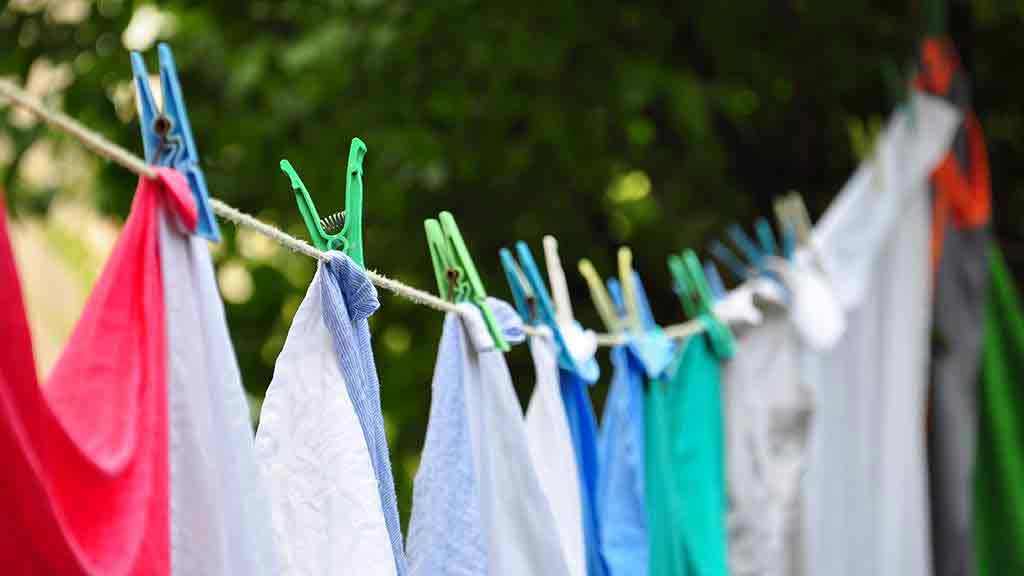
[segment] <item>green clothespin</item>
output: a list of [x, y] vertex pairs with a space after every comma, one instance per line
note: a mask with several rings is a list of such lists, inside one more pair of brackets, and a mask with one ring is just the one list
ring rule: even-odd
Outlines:
[[707, 329], [712, 347], [720, 358], [728, 358], [733, 355], [735, 347], [735, 340], [729, 328], [717, 318], [714, 312], [711, 291], [699, 260], [694, 252], [688, 249], [682, 254], [682, 258], [686, 274], [689, 278], [691, 289], [696, 293], [696, 305], [701, 317], [706, 318], [708, 323]]
[[345, 208], [344, 212], [332, 214], [321, 219], [317, 210], [305, 186], [288, 160], [283, 158], [280, 163], [281, 169], [290, 179], [300, 213], [309, 232], [311, 241], [316, 248], [323, 251], [340, 249], [357, 263], [360, 267], [364, 266], [362, 231], [362, 205], [363, 201], [362, 162], [367, 150], [366, 145], [358, 138], [353, 138], [348, 157], [346, 179]]
[[695, 294], [690, 284], [682, 258], [679, 255], [673, 254], [668, 257], [668, 264], [674, 285], [674, 289], [682, 304], [685, 314], [688, 319], [696, 318], [699, 314], [697, 306]]
[[425, 231], [440, 295], [444, 300], [455, 303], [470, 302], [479, 308], [489, 331], [497, 348], [502, 351], [508, 351], [510, 347], [504, 338], [494, 315], [486, 301], [487, 296], [480, 278], [454, 218], [450, 212], [440, 212], [439, 219], [429, 219], [424, 222]]

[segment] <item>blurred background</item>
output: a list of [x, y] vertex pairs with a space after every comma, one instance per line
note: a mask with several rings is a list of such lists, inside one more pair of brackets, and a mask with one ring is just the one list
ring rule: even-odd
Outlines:
[[[1024, 53], [1024, 2], [1017, 0], [806, 1], [614, 2], [403, 0], [136, 2], [125, 0], [12, 0], [0, 8], [0, 73], [129, 149], [142, 154], [128, 50], [143, 50], [153, 71], [157, 41], [171, 43], [211, 194], [303, 238], [307, 237], [287, 177], [277, 169], [280, 158], [290, 158], [322, 212], [342, 210], [348, 144], [355, 135], [366, 141], [364, 216], [366, 266], [435, 292], [422, 221], [445, 209], [453, 211], [491, 295], [509, 298], [496, 251], [523, 238], [539, 257], [543, 233], [557, 236], [579, 320], [592, 328], [600, 325], [574, 263], [587, 256], [605, 273], [613, 272], [615, 248], [629, 244], [660, 323], [677, 323], [683, 316], [668, 279], [665, 256], [686, 247], [702, 250], [729, 222], [751, 223], [756, 216], [770, 216], [772, 198], [796, 189], [816, 218], [854, 169], [866, 136], [901, 101], [900, 89], [923, 33], [945, 32], [958, 47], [974, 88], [974, 104], [989, 144], [996, 234], [1019, 281], [1024, 273], [1024, 176], [1018, 168], [1024, 124], [1019, 56]], [[0, 102], [0, 180], [9, 212], [41, 370], [48, 371], [68, 336], [129, 208], [137, 178], [98, 160], [75, 143]], [[314, 262], [222, 221], [223, 242], [212, 247], [238, 358], [255, 418], [287, 330], [314, 271]], [[384, 409], [402, 512], [406, 518], [429, 406], [429, 387], [442, 321], [440, 314], [382, 293], [382, 307], [371, 320]], [[509, 356], [522, 399], [533, 387], [528, 352], [517, 348]], [[599, 408], [607, 383], [593, 390]]]

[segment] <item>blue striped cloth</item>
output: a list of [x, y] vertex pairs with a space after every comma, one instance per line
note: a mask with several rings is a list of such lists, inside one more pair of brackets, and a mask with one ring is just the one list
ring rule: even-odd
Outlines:
[[332, 335], [339, 364], [344, 377], [348, 392], [361, 426], [375, 472], [384, 516], [393, 549], [398, 576], [404, 576], [407, 570], [393, 478], [380, 401], [379, 382], [375, 365], [367, 319], [379, 308], [379, 302], [376, 290], [363, 270], [344, 254], [332, 251], [330, 261], [326, 265], [327, 275], [322, 285], [322, 299], [325, 324]]

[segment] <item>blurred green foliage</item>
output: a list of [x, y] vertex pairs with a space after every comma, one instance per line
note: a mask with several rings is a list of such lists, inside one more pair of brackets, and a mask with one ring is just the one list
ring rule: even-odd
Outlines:
[[[610, 273], [616, 245], [630, 244], [659, 318], [666, 324], [681, 319], [664, 264], [668, 251], [703, 246], [728, 223], [770, 214], [771, 198], [794, 188], [802, 191], [813, 214], [820, 214], [855, 166], [854, 143], [893, 106], [884, 68], [910, 60], [926, 19], [920, 2], [841, 1], [593, 2], [524, 2], [335, 0], [134, 2], [127, 0], [14, 0], [0, 9], [0, 73], [26, 82], [38, 67], [59, 71], [62, 80], [46, 99], [131, 150], [141, 153], [126, 45], [149, 49], [160, 39], [172, 43], [211, 194], [305, 237], [287, 178], [277, 170], [279, 158], [290, 158], [323, 211], [341, 210], [348, 143], [356, 135], [369, 145], [365, 165], [366, 265], [420, 287], [434, 289], [421, 222], [444, 208], [454, 212], [492, 295], [507, 297], [497, 250], [525, 238], [539, 255], [541, 234], [557, 234], [567, 271], [584, 255]], [[1010, 0], [951, 1], [946, 22], [974, 79], [976, 107], [988, 138], [993, 174], [997, 231], [1018, 276], [1024, 267], [1024, 181], [1014, 152], [1024, 131], [1018, 56], [1024, 52], [1024, 3]], [[228, 303], [228, 317], [246, 387], [258, 399], [268, 385], [287, 327], [313, 273], [313, 263], [295, 254], [270, 249], [223, 223], [224, 243], [214, 252], [220, 268], [248, 281], [248, 289]], [[407, 515], [411, 481], [425, 433], [430, 381], [442, 318], [437, 313], [382, 294], [383, 306], [371, 321], [402, 511]], [[12, 213], [39, 213], [60, 190], [36, 190], [18, 177], [22, 158], [35, 142], [68, 140], [42, 127], [0, 122], [8, 153], [0, 169]], [[135, 177], [105, 164], [96, 170], [95, 203], [109, 214], [126, 215]], [[581, 278], [569, 274], [578, 315], [586, 325], [598, 325]], [[524, 396], [533, 384], [527, 352], [517, 348], [510, 356]]]

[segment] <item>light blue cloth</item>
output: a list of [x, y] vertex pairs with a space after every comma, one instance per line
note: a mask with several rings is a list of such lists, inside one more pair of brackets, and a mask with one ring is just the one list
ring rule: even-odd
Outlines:
[[625, 346], [617, 346], [610, 351], [614, 372], [603, 416], [599, 451], [602, 467], [598, 484], [598, 510], [602, 535], [602, 545], [610, 576], [628, 575], [644, 576], [648, 573], [649, 549], [644, 484], [645, 451], [644, 408], [645, 371], [639, 359]]
[[475, 474], [470, 426], [468, 416], [463, 364], [472, 349], [459, 324], [460, 318], [450, 313], [445, 320], [434, 372], [428, 424], [419, 466], [414, 483], [413, 505], [409, 528], [409, 547], [410, 569], [413, 576], [426, 576], [451, 574], [486, 575], [488, 565], [486, 532], [482, 518], [479, 485]]
[[333, 252], [326, 268], [329, 273], [322, 284], [321, 292], [325, 323], [332, 336], [340, 367], [366, 442], [376, 476], [382, 508], [392, 547], [398, 576], [405, 576], [407, 569], [395, 490], [380, 401], [379, 384], [370, 338], [368, 319], [380, 306], [376, 290], [362, 268], [343, 253]]
[[[449, 314], [446, 318], [432, 384], [432, 399], [426, 440], [415, 481], [408, 542], [409, 564], [411, 576], [543, 576], [569, 573], [552, 511], [535, 470], [523, 415], [503, 353], [497, 349], [479, 310], [473, 304], [460, 304], [460, 314]], [[507, 341], [521, 341], [524, 336], [520, 319], [511, 306], [492, 298], [487, 301]]]

